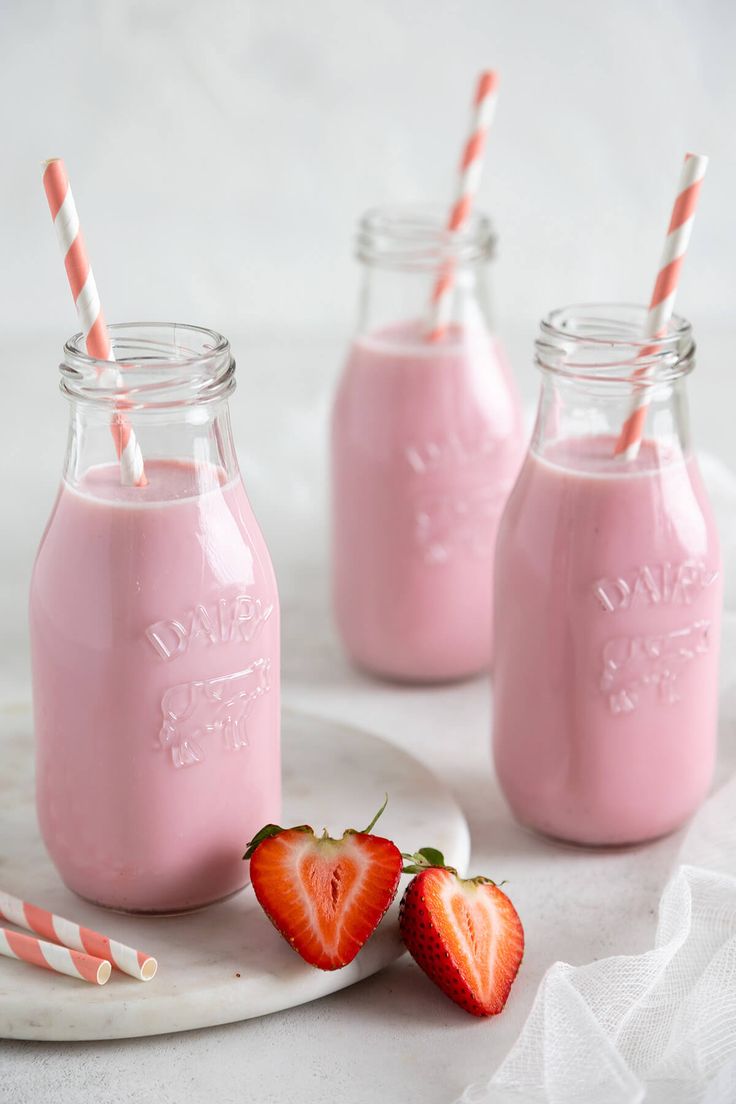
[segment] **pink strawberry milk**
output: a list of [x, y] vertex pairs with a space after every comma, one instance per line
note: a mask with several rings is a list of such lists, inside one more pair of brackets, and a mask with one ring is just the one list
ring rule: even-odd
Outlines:
[[61, 382], [72, 408], [69, 448], [60, 491], [40, 546], [33, 574], [30, 608], [39, 821], [48, 850], [68, 886], [90, 900], [119, 910], [169, 912], [194, 908], [227, 896], [247, 881], [242, 846], [262, 824], [278, 819], [280, 808], [279, 708], [279, 605], [269, 553], [247, 499], [232, 442], [227, 399], [234, 386], [234, 363], [224, 337], [192, 326], [111, 326], [129, 418], [145, 455], [146, 486], [123, 486], [111, 442], [110, 419], [119, 388], [99, 388], [100, 365], [83, 353], [81, 336], [66, 345]]
[[[718, 658], [722, 586], [718, 535], [688, 433], [685, 382], [696, 353], [689, 323], [675, 316], [655, 348], [642, 339], [644, 309], [593, 305], [554, 312], [544, 323], [536, 348], [544, 382], [532, 445], [503, 516], [497, 546], [493, 744], [497, 776], [517, 819], [545, 834], [590, 845], [628, 844], [658, 837], [678, 827], [698, 808], [711, 783], [716, 745]], [[615, 454], [618, 433], [640, 388], [646, 387], [646, 426], [637, 456], [627, 459]]]
[[[348, 653], [359, 666], [392, 679], [427, 682], [462, 678], [489, 668], [492, 656], [492, 573], [497, 524], [523, 455], [520, 409], [507, 360], [490, 324], [486, 296], [486, 267], [495, 242], [487, 219], [477, 215], [450, 241], [443, 231], [443, 214], [431, 208], [392, 208], [370, 212], [360, 223], [357, 254], [366, 266], [361, 318], [336, 395], [332, 418], [333, 592], [337, 625]], [[437, 270], [451, 264], [456, 284], [453, 312], [439, 341], [428, 338], [427, 306]]]

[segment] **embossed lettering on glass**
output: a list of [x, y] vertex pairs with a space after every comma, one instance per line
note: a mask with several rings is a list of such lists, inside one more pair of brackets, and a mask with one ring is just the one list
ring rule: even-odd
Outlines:
[[[245, 884], [243, 845], [262, 824], [279, 819], [280, 806], [279, 717], [279, 608], [275, 578], [266, 546], [245, 494], [231, 435], [228, 398], [234, 387], [234, 363], [227, 341], [216, 333], [191, 326], [127, 325], [110, 327], [122, 382], [100, 387], [104, 366], [86, 357], [79, 336], [65, 346], [61, 387], [71, 406], [69, 442], [61, 488], [35, 563], [30, 605], [39, 820], [46, 845], [66, 883], [84, 897], [121, 910], [167, 912], [193, 908], [224, 897]], [[143, 450], [148, 484], [145, 488], [121, 486], [110, 430], [111, 413], [122, 401]]]
[[[675, 829], [694, 812], [710, 787], [716, 746], [718, 654], [722, 589], [719, 540], [689, 435], [686, 384], [696, 358], [691, 326], [676, 316], [655, 348], [643, 340], [645, 309], [604, 304], [555, 311], [543, 322], [535, 352], [543, 383], [531, 448], [501, 521], [497, 551], [493, 744], [497, 773], [504, 793], [519, 820], [545, 833], [585, 844], [625, 844], [654, 838]], [[626, 460], [613, 454], [618, 432], [636, 400], [646, 397], [646, 427], [638, 457]]]
[[[463, 232], [449, 236], [443, 228], [447, 212], [425, 207], [372, 210], [361, 220], [356, 251], [364, 269], [358, 328], [337, 393], [332, 420], [333, 538], [333, 591], [337, 623], [346, 648], [358, 665], [392, 678], [425, 681], [460, 678], [490, 667], [492, 652], [492, 585], [494, 545], [499, 517], [521, 461], [523, 449], [519, 406], [505, 355], [493, 331], [489, 307], [488, 269], [495, 242], [488, 220], [477, 215]], [[450, 266], [455, 276], [453, 315], [448, 333], [439, 342], [428, 341], [428, 307], [437, 272]]]

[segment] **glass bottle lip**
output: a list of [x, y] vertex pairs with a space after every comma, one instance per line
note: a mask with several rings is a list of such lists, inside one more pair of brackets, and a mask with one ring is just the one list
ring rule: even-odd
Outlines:
[[575, 380], [599, 383], [629, 383], [640, 388], [650, 387], [674, 380], [690, 372], [694, 368], [696, 347], [690, 322], [675, 313], [669, 321], [665, 332], [655, 338], [644, 336], [648, 310], [646, 305], [619, 303], [593, 303], [572, 305], [551, 311], [540, 323], [540, 333], [535, 343], [535, 362], [542, 370]]
[[95, 403], [122, 404], [128, 409], [151, 409], [207, 402], [227, 397], [235, 387], [235, 364], [227, 338], [212, 329], [191, 324], [151, 322], [128, 322], [107, 325], [115, 360], [97, 359], [86, 352], [84, 334], [76, 333], [64, 345], [63, 360], [60, 366], [62, 391], [72, 399]]
[[427, 203], [381, 205], [370, 209], [359, 220], [355, 248], [357, 258], [362, 262], [383, 267], [411, 271], [432, 271], [443, 263], [470, 264], [491, 259], [495, 254], [497, 239], [491, 220], [483, 212], [473, 211], [462, 230], [449, 231], [446, 226], [448, 214], [447, 206]]

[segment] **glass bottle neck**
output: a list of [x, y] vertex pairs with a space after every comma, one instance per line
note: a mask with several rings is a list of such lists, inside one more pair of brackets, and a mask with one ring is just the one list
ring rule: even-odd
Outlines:
[[565, 466], [574, 467], [588, 467], [592, 461], [596, 467], [605, 468], [609, 459], [614, 462], [623, 427], [638, 407], [643, 411], [643, 430], [637, 460], [637, 467], [660, 466], [668, 461], [689, 456], [691, 448], [686, 376], [653, 387], [641, 407], [636, 406], [643, 400], [631, 386], [614, 391], [609, 384], [596, 386], [544, 372], [531, 448], [538, 456], [555, 457]]
[[[142, 452], [146, 479], [146, 488], [126, 487], [121, 496], [132, 500], [159, 501], [197, 494], [229, 482], [238, 475], [238, 464], [232, 435], [228, 403], [225, 399], [179, 409], [139, 410], [121, 411], [127, 426], [134, 434]], [[80, 489], [102, 483], [111, 488], [122, 483], [120, 464], [117, 457], [117, 440], [109, 409], [105, 406], [72, 400], [64, 476], [65, 483]]]
[[[433, 319], [433, 304], [436, 285], [441, 273], [405, 271], [365, 264], [362, 274], [357, 325], [358, 335], [406, 328], [421, 335], [431, 330]], [[487, 264], [477, 264], [453, 267], [451, 301], [446, 320], [448, 327], [466, 333], [478, 331], [494, 331], [494, 322]]]
[[451, 232], [446, 229], [447, 211], [435, 206], [415, 205], [380, 208], [368, 212], [359, 222], [356, 253], [363, 266], [358, 325], [359, 334], [394, 331], [425, 336], [441, 321], [443, 332], [485, 330], [491, 328], [488, 280], [488, 262], [495, 248], [495, 238], [489, 220], [481, 214], [472, 215], [462, 230]]
[[237, 463], [231, 434], [227, 398], [233, 392], [235, 364], [227, 340], [218, 333], [196, 326], [160, 323], [126, 323], [109, 327], [110, 359], [101, 361], [86, 354], [84, 335], [78, 334], [65, 344], [61, 388], [71, 405], [70, 433], [64, 474], [67, 482], [77, 487], [87, 483], [105, 483], [105, 494], [113, 496], [121, 483], [136, 500], [155, 501], [197, 492], [211, 485], [220, 485], [237, 475]]
[[655, 466], [688, 456], [691, 451], [686, 383], [694, 364], [695, 350], [691, 327], [685, 320], [674, 315], [665, 329], [651, 336], [647, 330], [650, 320], [646, 307], [617, 304], [590, 304], [554, 310], [542, 323], [536, 346], [536, 362], [542, 373], [541, 395], [531, 448], [538, 455], [557, 458], [565, 466], [593, 466], [604, 471], [611, 461], [613, 471], [620, 471], [625, 462], [638, 468]]

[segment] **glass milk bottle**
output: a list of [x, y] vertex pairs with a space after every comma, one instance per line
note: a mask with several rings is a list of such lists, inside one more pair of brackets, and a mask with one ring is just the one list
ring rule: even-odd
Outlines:
[[[543, 377], [540, 403], [531, 448], [502, 518], [497, 549], [493, 745], [498, 780], [518, 820], [544, 833], [586, 845], [628, 844], [658, 837], [678, 827], [695, 811], [710, 787], [716, 746], [718, 661], [722, 583], [718, 535], [689, 436], [686, 385], [696, 355], [690, 324], [676, 317], [655, 348], [639, 337], [644, 331], [645, 308], [602, 305], [555, 310], [542, 324], [535, 355]], [[638, 454], [627, 460], [613, 454], [618, 435], [634, 404], [644, 408], [646, 419]]]
[[[228, 401], [236, 383], [229, 343], [217, 333], [191, 326], [126, 324], [110, 328], [123, 386], [118, 389], [105, 364], [86, 355], [80, 334], [65, 345], [61, 386], [72, 408], [68, 447], [61, 487], [35, 561], [30, 603], [38, 815], [45, 844], [67, 886], [86, 898], [117, 910], [167, 912], [194, 908], [227, 896], [247, 882], [242, 850], [256, 829], [280, 816], [279, 710], [279, 608], [275, 578], [266, 545], [246, 497], [231, 436]], [[127, 417], [143, 449], [147, 486], [122, 486], [111, 435], [111, 418], [123, 394]]]
[[[438, 208], [402, 207], [370, 211], [360, 222], [356, 252], [364, 267], [358, 327], [338, 389], [332, 416], [333, 592], [337, 624], [346, 649], [358, 665], [381, 676], [408, 681], [456, 680], [489, 668], [492, 656], [492, 581], [497, 522], [523, 456], [520, 409], [507, 361], [492, 329], [488, 307], [487, 270], [495, 242], [488, 219], [475, 215], [464, 230], [450, 237], [443, 228], [447, 213]], [[442, 340], [429, 340], [428, 303], [439, 272], [453, 273], [453, 316]]]

